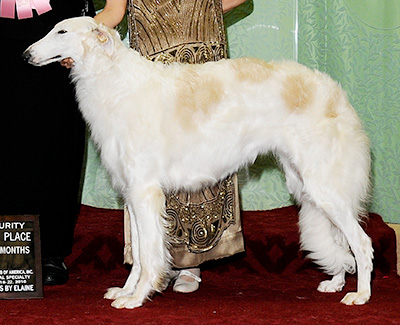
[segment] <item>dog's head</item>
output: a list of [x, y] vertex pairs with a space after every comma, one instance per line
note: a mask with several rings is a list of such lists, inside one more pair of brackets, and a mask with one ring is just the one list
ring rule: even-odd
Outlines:
[[108, 56], [112, 56], [116, 41], [119, 41], [119, 36], [117, 32], [97, 23], [93, 18], [87, 17], [77, 17], [64, 20], [59, 23], [43, 38], [30, 46], [23, 54], [23, 58], [31, 64], [38, 66], [43, 66], [55, 62], [59, 62], [66, 58], [71, 58], [76, 62], [82, 61], [86, 54], [92, 51], [101, 51]]

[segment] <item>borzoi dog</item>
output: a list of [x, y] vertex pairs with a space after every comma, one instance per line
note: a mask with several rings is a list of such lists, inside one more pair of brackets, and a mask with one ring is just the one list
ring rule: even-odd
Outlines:
[[322, 292], [341, 291], [345, 283], [345, 273], [358, 272], [358, 292], [348, 293], [341, 302], [345, 304], [365, 304], [369, 299], [373, 252], [371, 241], [359, 224], [369, 189], [370, 156], [369, 141], [355, 112], [341, 87], [325, 74], [311, 70], [295, 62], [267, 63], [253, 59], [244, 58], [194, 65], [176, 63], [168, 65], [151, 62], [132, 49], [126, 48], [115, 31], [98, 24], [92, 18], [83, 17], [65, 20], [57, 24], [49, 34], [28, 48], [24, 55], [30, 64], [41, 66], [70, 57], [75, 61], [71, 71], [72, 80], [76, 84], [77, 96], [83, 116], [91, 128], [93, 139], [100, 149], [102, 162], [111, 174], [113, 184], [122, 194], [130, 212], [134, 265], [123, 288], [109, 288], [104, 298], [114, 299], [112, 306], [119, 308], [134, 308], [142, 305], [152, 292], [163, 290], [169, 277], [171, 257], [168, 248], [165, 219], [165, 192], [179, 189], [193, 191], [222, 179], [255, 160], [258, 155], [273, 152], [278, 158], [285, 173], [288, 189], [301, 206], [299, 225], [302, 249], [333, 278], [320, 283], [318, 290]]

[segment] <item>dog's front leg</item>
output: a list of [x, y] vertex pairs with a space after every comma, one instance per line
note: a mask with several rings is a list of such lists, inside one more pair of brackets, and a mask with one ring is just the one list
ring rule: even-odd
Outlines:
[[[131, 284], [136, 277], [131, 273], [128, 278], [127, 283], [118, 294], [118, 296], [112, 304], [113, 307], [130, 309], [141, 306], [153, 291], [163, 291], [165, 282], [168, 278], [170, 255], [167, 248], [165, 238], [165, 228], [163, 216], [165, 212], [165, 197], [160, 187], [156, 186], [146, 186], [142, 188], [137, 188], [132, 192], [131, 199], [128, 205], [133, 207], [137, 228], [137, 243], [132, 239], [132, 246], [135, 244], [136, 248], [132, 247], [136, 251], [133, 257], [137, 254], [139, 259], [140, 271], [140, 276], [136, 286], [133, 287], [134, 292], [130, 292], [132, 289]], [[138, 261], [134, 260], [135, 265]]]
[[124, 287], [115, 287], [109, 288], [107, 292], [104, 296], [105, 299], [117, 299], [118, 297], [131, 295], [134, 293], [136, 285], [140, 277], [141, 272], [141, 268], [139, 254], [139, 239], [137, 225], [135, 216], [132, 207], [128, 204], [127, 211], [129, 216], [130, 232], [130, 237], [131, 250], [133, 262], [132, 268]]

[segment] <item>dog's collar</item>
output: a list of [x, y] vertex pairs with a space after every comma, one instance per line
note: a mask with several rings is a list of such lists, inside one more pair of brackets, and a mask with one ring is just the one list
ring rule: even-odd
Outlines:
[[1, 3], [0, 8], [0, 17], [7, 18], [15, 19], [15, 12], [17, 12], [18, 19], [32, 18], [33, 14], [32, 9], [35, 9], [39, 16], [40, 15], [51, 10], [50, 0], [0, 0]]

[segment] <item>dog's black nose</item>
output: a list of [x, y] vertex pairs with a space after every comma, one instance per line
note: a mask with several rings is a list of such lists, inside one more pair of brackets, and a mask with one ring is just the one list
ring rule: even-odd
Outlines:
[[29, 51], [27, 49], [22, 55], [22, 59], [25, 61], [29, 61], [31, 57], [31, 55]]

